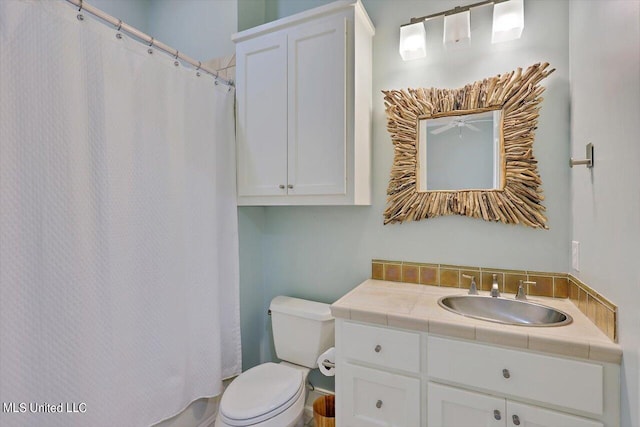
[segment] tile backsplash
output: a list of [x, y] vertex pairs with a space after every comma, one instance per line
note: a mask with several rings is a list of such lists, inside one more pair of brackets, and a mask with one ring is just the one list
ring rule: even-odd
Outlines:
[[474, 276], [479, 290], [490, 291], [493, 281], [493, 277], [495, 273], [501, 292], [516, 294], [520, 279], [535, 282], [537, 285], [527, 285], [527, 295], [561, 298], [570, 298], [573, 303], [601, 330], [613, 341], [617, 343], [617, 306], [570, 274], [566, 273], [543, 272], [524, 270], [510, 270], [485, 267], [479, 267], [439, 264], [419, 263], [399, 261], [379, 260], [373, 259], [372, 264], [372, 278], [387, 281], [460, 288], [468, 289], [471, 281], [462, 275]]

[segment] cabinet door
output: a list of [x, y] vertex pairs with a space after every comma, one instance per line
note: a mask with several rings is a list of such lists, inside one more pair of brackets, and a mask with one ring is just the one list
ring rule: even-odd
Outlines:
[[505, 399], [490, 396], [429, 382], [427, 389], [427, 426], [432, 427], [505, 427]]
[[420, 383], [419, 379], [389, 373], [382, 371], [344, 363], [342, 372], [343, 392], [341, 396], [341, 416], [340, 425], [347, 427], [418, 427], [420, 423]]
[[286, 194], [287, 172], [287, 39], [284, 30], [240, 43], [236, 46], [237, 111], [237, 183], [239, 196], [269, 196]]
[[507, 426], [534, 427], [604, 427], [602, 423], [595, 421], [542, 408], [530, 405], [507, 401]]
[[297, 26], [289, 30], [288, 43], [288, 98], [289, 102], [288, 123], [288, 195], [346, 195], [346, 145], [347, 141], [346, 116], [346, 36], [347, 20], [344, 15], [339, 15]]

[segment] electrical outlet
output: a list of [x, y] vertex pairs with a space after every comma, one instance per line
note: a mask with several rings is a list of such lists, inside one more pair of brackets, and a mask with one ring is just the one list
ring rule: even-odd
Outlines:
[[577, 241], [572, 241], [572, 266], [573, 270], [578, 271], [580, 271], [579, 266], [579, 257], [580, 243]]

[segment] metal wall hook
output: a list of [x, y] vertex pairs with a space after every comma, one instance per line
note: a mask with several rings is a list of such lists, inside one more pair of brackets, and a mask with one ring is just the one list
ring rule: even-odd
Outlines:
[[586, 165], [588, 169], [594, 166], [594, 147], [592, 143], [588, 143], [586, 146], [586, 159], [582, 160], [576, 160], [572, 158], [570, 160], [570, 167], [572, 167], [578, 165]]
[[151, 46], [149, 47], [153, 46], [155, 40], [154, 36], [153, 38], [152, 36], [148, 46]]
[[117, 32], [118, 31], [121, 31], [122, 26], [123, 22], [120, 18], [116, 27]]
[[78, 12], [81, 12], [83, 8], [83, 0], [79, 0], [79, 7]]

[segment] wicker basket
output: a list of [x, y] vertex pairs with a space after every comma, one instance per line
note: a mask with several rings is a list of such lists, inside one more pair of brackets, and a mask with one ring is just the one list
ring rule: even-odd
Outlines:
[[318, 427], [335, 427], [335, 399], [334, 395], [326, 395], [318, 398], [314, 401], [313, 406], [315, 426]]

